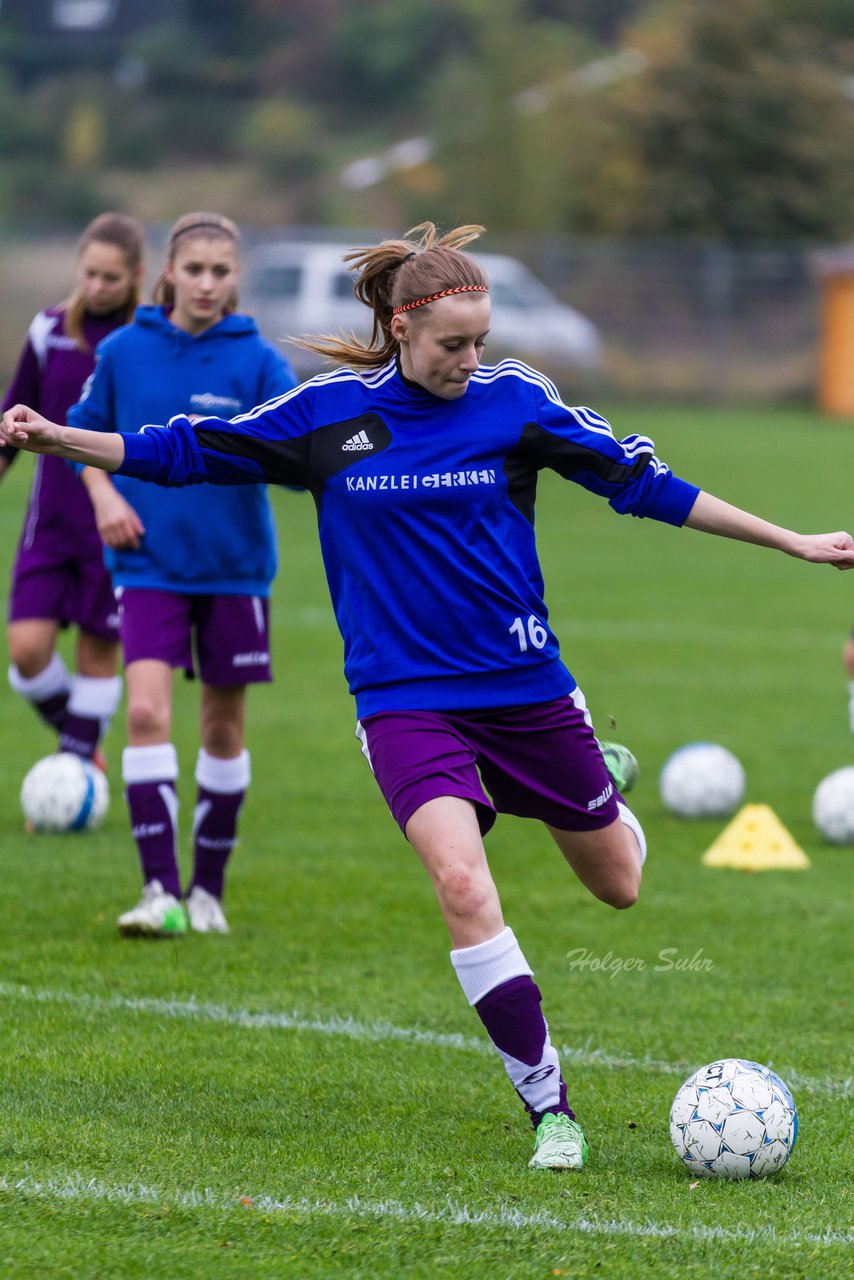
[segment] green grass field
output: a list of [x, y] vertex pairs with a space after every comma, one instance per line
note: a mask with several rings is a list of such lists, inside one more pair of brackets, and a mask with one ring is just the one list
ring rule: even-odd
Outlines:
[[[452, 973], [444, 928], [424, 874], [391, 820], [359, 751], [307, 495], [275, 493], [282, 561], [274, 601], [276, 685], [250, 693], [249, 743], [255, 772], [226, 898], [233, 934], [151, 944], [119, 939], [114, 920], [137, 899], [140, 877], [120, 792], [121, 723], [107, 739], [113, 802], [104, 828], [89, 837], [25, 836], [17, 798], [22, 774], [53, 742], [2, 682], [0, 705], [2, 869], [0, 1163], [0, 1272], [5, 1276], [491, 1278], [684, 1276], [839, 1277], [851, 1275], [852, 850], [823, 845], [810, 823], [811, 793], [824, 774], [854, 760], [840, 650], [854, 618], [854, 577], [747, 546], [615, 516], [603, 502], [549, 476], [543, 480], [537, 522], [553, 622], [602, 736], [623, 739], [641, 759], [642, 778], [631, 798], [651, 843], [641, 902], [616, 913], [584, 893], [541, 828], [502, 817], [487, 844], [506, 915], [534, 968], [592, 1156], [580, 1176], [529, 1172], [531, 1132], [521, 1107]], [[613, 411], [617, 433], [648, 432], [672, 468], [726, 499], [808, 532], [853, 524], [854, 429], [802, 411], [729, 412]], [[723, 1055], [754, 1058], [773, 1066], [791, 1086], [800, 1110], [800, 1140], [789, 1166], [767, 1183], [692, 1182], [671, 1150], [667, 1113], [688, 1070]], [[748, 774], [747, 801], [768, 803], [812, 860], [810, 871], [749, 874], [703, 868], [699, 858], [724, 824], [679, 822], [661, 809], [656, 774], [672, 749], [697, 738], [720, 742], [738, 754]], [[176, 699], [184, 860], [187, 864], [197, 733], [195, 688], [182, 684]], [[0, 571], [7, 582], [31, 464], [22, 459], [2, 486]], [[578, 947], [594, 958], [641, 961], [622, 971], [570, 965]]]

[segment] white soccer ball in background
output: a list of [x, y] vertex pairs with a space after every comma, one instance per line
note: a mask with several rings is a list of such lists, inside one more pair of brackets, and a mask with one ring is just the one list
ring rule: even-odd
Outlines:
[[812, 809], [813, 820], [818, 830], [827, 841], [840, 844], [854, 843], [854, 766], [847, 766], [832, 772], [820, 782], [814, 794]]
[[700, 742], [681, 747], [666, 760], [660, 775], [660, 792], [663, 803], [674, 814], [681, 817], [721, 817], [731, 814], [743, 799], [745, 787], [745, 774], [740, 762], [731, 752], [719, 745]]
[[95, 829], [103, 819], [109, 806], [109, 787], [105, 774], [89, 761], [71, 753], [55, 753], [37, 762], [29, 771], [24, 779], [21, 790], [21, 803], [27, 824], [37, 831], [48, 832], [66, 832]]
[[797, 1110], [789, 1089], [772, 1070], [753, 1061], [738, 1059], [724, 1059], [703, 1067], [687, 1079], [677, 1092], [670, 1113], [670, 1134], [676, 1152], [693, 1175], [731, 1179], [762, 1178], [773, 1175], [784, 1166], [795, 1147], [798, 1130]]

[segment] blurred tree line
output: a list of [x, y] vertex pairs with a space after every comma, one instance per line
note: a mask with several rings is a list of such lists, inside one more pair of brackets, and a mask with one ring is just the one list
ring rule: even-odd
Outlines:
[[[177, 0], [114, 0], [115, 30], [56, 30], [62, 0], [5, 0], [0, 9], [0, 223], [10, 226], [79, 223], [115, 201], [109, 175], [133, 175], [163, 197], [164, 220], [183, 210], [169, 208], [170, 177], [204, 164], [219, 173], [206, 201], [246, 222], [263, 221], [272, 207], [290, 222], [393, 228], [431, 217], [443, 223], [482, 221], [493, 231], [818, 242], [854, 235], [854, 4], [845, 0], [629, 0]], [[227, 176], [240, 171], [244, 185], [229, 188]]]

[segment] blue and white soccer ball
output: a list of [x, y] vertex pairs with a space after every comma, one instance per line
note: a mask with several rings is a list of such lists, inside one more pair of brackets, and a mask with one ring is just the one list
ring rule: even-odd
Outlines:
[[109, 807], [109, 787], [105, 774], [89, 761], [71, 753], [55, 753], [37, 762], [25, 776], [21, 790], [21, 803], [28, 828], [43, 832], [69, 832], [95, 829], [102, 821]]
[[668, 810], [679, 817], [721, 817], [730, 815], [743, 799], [745, 788], [745, 775], [742, 765], [732, 753], [720, 745], [703, 742], [696, 742], [681, 747], [668, 758], [661, 771], [659, 782], [662, 801]]
[[854, 767], [847, 766], [830, 773], [820, 782], [814, 794], [812, 808], [813, 821], [821, 835], [830, 842], [840, 844], [854, 844]]
[[670, 1134], [676, 1152], [693, 1175], [731, 1179], [764, 1178], [777, 1173], [786, 1163], [795, 1147], [798, 1131], [797, 1109], [789, 1089], [772, 1070], [753, 1061], [732, 1058], [717, 1061], [703, 1067], [687, 1079], [676, 1094], [670, 1113]]

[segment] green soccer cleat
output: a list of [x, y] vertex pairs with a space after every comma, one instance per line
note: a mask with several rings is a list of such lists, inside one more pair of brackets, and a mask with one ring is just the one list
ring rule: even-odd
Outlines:
[[618, 743], [601, 741], [599, 745], [608, 771], [617, 790], [624, 795], [632, 789], [637, 781], [639, 774], [639, 766], [636, 758], [626, 747]]
[[184, 905], [173, 895], [165, 892], [160, 881], [155, 879], [144, 885], [142, 897], [138, 905], [118, 918], [118, 928], [121, 935], [157, 938], [183, 937], [188, 931], [188, 920]]
[[587, 1162], [588, 1145], [580, 1125], [564, 1113], [549, 1113], [543, 1116], [536, 1130], [534, 1155], [529, 1162], [529, 1168], [581, 1170]]

